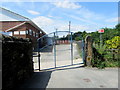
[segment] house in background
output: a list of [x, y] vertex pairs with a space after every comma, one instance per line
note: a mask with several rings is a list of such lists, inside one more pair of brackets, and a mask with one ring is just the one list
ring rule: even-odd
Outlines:
[[1, 31], [9, 33], [10, 36], [12, 36], [24, 38], [29, 38], [33, 41], [34, 47], [36, 47], [37, 41], [37, 39], [41, 37], [46, 34], [43, 30], [39, 28], [36, 24], [29, 19], [23, 16], [18, 14], [6, 9], [0, 7], [0, 12], [1, 10], [0, 14], [0, 18], [1, 16], [0, 21], [0, 26], [1, 24], [0, 28], [0, 32]]

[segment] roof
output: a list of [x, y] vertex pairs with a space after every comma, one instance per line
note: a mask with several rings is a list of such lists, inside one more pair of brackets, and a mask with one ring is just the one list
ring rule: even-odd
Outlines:
[[37, 29], [41, 31], [45, 34], [46, 34], [43, 30], [38, 27], [33, 21], [28, 18], [25, 17], [21, 15], [11, 11], [1, 7], [0, 8], [1, 13], [0, 11], [0, 18], [1, 16], [0, 20], [1, 22], [4, 21], [2, 22], [7, 21], [20, 21], [24, 23], [17, 24], [13, 26], [12, 26], [8, 29], [6, 30], [10, 30], [16, 27], [18, 27], [24, 24], [25, 23], [29, 23]]
[[26, 21], [3, 21], [1, 22], [0, 23], [0, 30], [3, 31], [7, 31], [7, 30], [17, 26]]
[[24, 23], [21, 23], [13, 27], [6, 30], [6, 32], [7, 32], [16, 28], [21, 26], [25, 24], [27, 22], [22, 22]]
[[11, 11], [4, 8], [0, 7], [0, 12], [1, 10], [0, 15], [2, 18], [0, 18], [0, 21], [30, 21], [30, 19], [25, 17], [21, 15]]

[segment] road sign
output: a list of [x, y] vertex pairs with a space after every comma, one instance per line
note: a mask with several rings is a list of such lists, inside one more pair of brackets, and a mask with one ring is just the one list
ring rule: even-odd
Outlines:
[[101, 29], [97, 31], [100, 33], [104, 33], [104, 29]]

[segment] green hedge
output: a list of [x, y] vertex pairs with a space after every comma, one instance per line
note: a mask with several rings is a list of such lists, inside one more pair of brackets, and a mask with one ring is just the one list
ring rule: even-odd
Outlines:
[[21, 83], [26, 79], [30, 77], [33, 71], [33, 67], [32, 54], [32, 44], [31, 40], [27, 39], [12, 37], [4, 36], [3, 34], [2, 39], [2, 79], [3, 77], [2, 81], [3, 81], [2, 85], [3, 89], [14, 88]]

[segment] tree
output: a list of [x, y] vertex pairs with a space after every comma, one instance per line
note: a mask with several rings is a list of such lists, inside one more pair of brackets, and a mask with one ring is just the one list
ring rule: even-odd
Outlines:
[[115, 28], [120, 30], [120, 24], [117, 24], [115, 27]]
[[76, 42], [77, 41], [82, 40], [80, 37], [75, 37]]

